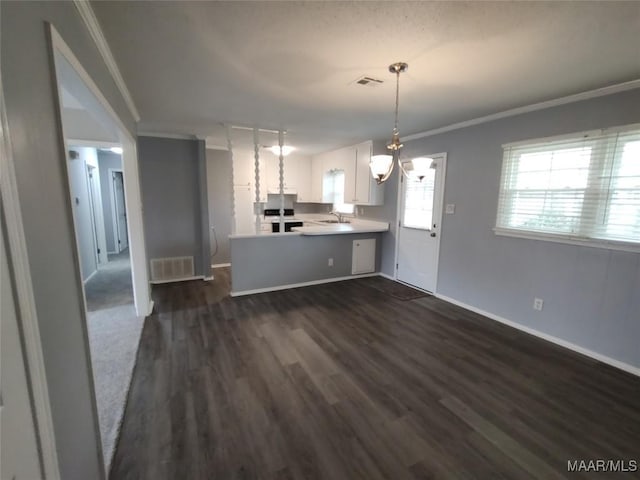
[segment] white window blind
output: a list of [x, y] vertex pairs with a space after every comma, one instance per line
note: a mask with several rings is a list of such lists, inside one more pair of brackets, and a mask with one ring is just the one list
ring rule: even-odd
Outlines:
[[634, 129], [580, 134], [563, 138], [514, 144], [505, 146], [496, 227], [498, 233], [529, 233], [553, 237], [607, 243], [615, 242], [640, 244], [640, 125]]

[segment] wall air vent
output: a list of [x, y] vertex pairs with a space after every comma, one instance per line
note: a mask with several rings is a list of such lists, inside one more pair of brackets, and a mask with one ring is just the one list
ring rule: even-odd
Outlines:
[[162, 283], [186, 280], [190, 280], [194, 278], [194, 256], [187, 256], [185, 257], [157, 258], [150, 260], [151, 272], [151, 283]]
[[383, 80], [373, 78], [373, 77], [366, 76], [362, 76], [355, 81], [356, 84], [366, 86], [375, 86], [379, 85], [383, 83]]

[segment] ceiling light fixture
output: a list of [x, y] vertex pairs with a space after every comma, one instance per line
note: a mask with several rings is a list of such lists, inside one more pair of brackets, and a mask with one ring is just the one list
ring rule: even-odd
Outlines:
[[401, 170], [405, 175], [417, 178], [421, 181], [426, 175], [427, 170], [431, 167], [433, 160], [425, 157], [418, 158], [411, 160], [411, 173], [407, 172], [400, 161], [399, 156], [399, 152], [403, 145], [400, 140], [398, 126], [399, 98], [399, 83], [400, 73], [405, 73], [408, 69], [408, 64], [403, 62], [399, 62], [389, 65], [389, 71], [396, 74], [395, 122], [391, 141], [387, 144], [387, 148], [391, 151], [391, 155], [375, 155], [371, 157], [370, 166], [371, 174], [378, 184], [385, 182], [390, 176], [394, 168], [395, 160]]
[[[282, 145], [282, 155], [285, 156], [289, 155], [291, 152], [295, 150], [295, 148], [291, 146], [286, 145]], [[264, 146], [275, 155], [279, 156], [280, 154], [280, 147], [279, 145], [276, 145], [272, 146]]]

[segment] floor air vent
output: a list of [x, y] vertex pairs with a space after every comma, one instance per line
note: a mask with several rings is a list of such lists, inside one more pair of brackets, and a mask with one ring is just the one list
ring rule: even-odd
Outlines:
[[177, 257], [153, 259], [150, 260], [151, 268], [151, 283], [160, 283], [178, 281], [190, 279], [194, 277], [194, 256], [187, 256], [185, 257]]

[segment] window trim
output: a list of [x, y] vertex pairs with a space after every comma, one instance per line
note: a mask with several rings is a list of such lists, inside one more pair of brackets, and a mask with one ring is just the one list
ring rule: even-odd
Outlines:
[[640, 253], [640, 243], [633, 243], [621, 241], [598, 239], [584, 237], [570, 236], [563, 234], [548, 234], [523, 230], [494, 227], [492, 230], [496, 236], [500, 236], [533, 240], [550, 241], [550, 242], [580, 246], [638, 253]]
[[[498, 199], [496, 207], [496, 216], [492, 230], [496, 236], [501, 236], [544, 241], [579, 246], [640, 253], [640, 242], [630, 242], [618, 240], [604, 239], [561, 233], [548, 233], [536, 231], [502, 227], [497, 226], [500, 213], [500, 194], [502, 186], [504, 171], [504, 156], [500, 173], [500, 187], [498, 191]], [[546, 143], [551, 144], [558, 141], [594, 137], [610, 134], [621, 134], [631, 131], [640, 130], [640, 123], [625, 125], [595, 130], [591, 130], [560, 135], [526, 140], [502, 144], [503, 155], [506, 149], [528, 146], [542, 147]]]

